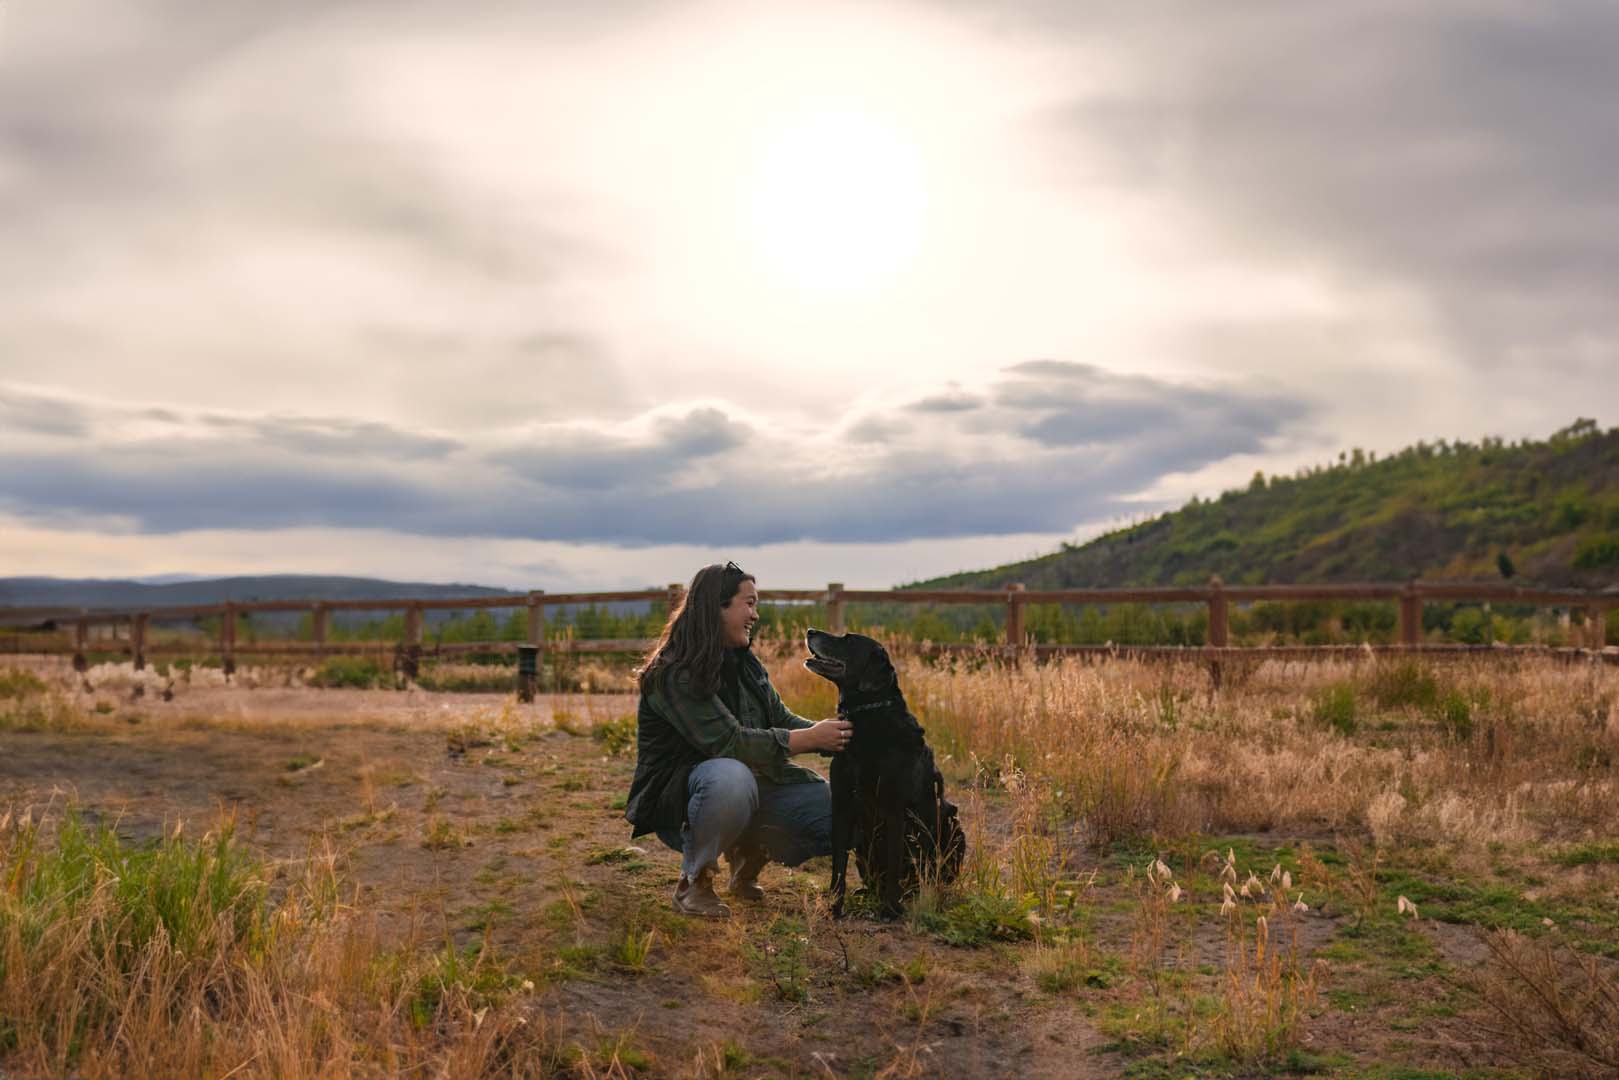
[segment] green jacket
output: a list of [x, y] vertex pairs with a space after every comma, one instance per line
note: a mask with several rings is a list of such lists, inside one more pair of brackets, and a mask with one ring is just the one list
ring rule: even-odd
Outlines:
[[788, 710], [760, 661], [748, 649], [738, 650], [739, 674], [738, 710], [734, 716], [718, 694], [700, 698], [691, 692], [689, 672], [678, 671], [642, 694], [638, 710], [637, 765], [624, 813], [637, 836], [650, 831], [679, 829], [684, 822], [690, 768], [712, 757], [732, 757], [749, 766], [756, 776], [781, 784], [824, 781], [819, 774], [789, 760], [788, 732], [813, 726], [812, 722]]

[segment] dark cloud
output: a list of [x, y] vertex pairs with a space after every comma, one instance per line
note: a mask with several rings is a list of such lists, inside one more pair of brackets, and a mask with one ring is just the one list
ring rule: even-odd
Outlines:
[[658, 417], [648, 435], [639, 437], [607, 433], [580, 426], [542, 428], [523, 446], [491, 454], [490, 461], [508, 467], [523, 478], [552, 487], [584, 492], [626, 487], [639, 491], [660, 486], [692, 464], [742, 446], [749, 437], [749, 429], [715, 408], [700, 408], [678, 417]]
[[1180, 471], [1240, 453], [1259, 452], [1267, 441], [1307, 413], [1302, 401], [1166, 383], [1139, 376], [1119, 376], [1087, 364], [1040, 360], [1014, 366], [997, 389], [996, 402], [1023, 415], [1008, 424], [1036, 442], [1050, 447], [1126, 447], [1150, 439], [1175, 446]]
[[[302, 418], [203, 415], [176, 427], [176, 437], [78, 441], [52, 452], [26, 444], [0, 456], [0, 508], [23, 517], [51, 521], [92, 513], [129, 521], [141, 532], [166, 533], [208, 528], [272, 529], [300, 526], [389, 529], [428, 536], [489, 536], [632, 546], [725, 541], [748, 545], [806, 540], [856, 542], [1058, 532], [1139, 507], [1133, 496], [1164, 476], [1257, 448], [1302, 413], [1299, 405], [1204, 388], [1188, 389], [1139, 377], [1115, 378], [1085, 365], [1021, 365], [990, 384], [978, 410], [932, 414], [924, 425], [906, 404], [862, 417], [851, 429], [880, 439], [789, 436], [750, 427], [715, 405], [656, 415], [628, 428], [602, 429], [579, 424], [530, 426], [519, 446], [476, 446], [372, 423]], [[118, 410], [81, 410], [97, 429], [118, 430]], [[1093, 436], [1104, 423], [1113, 424], [1105, 441]]]
[[232, 420], [222, 426], [241, 437], [296, 454], [323, 457], [371, 457], [407, 461], [441, 458], [464, 447], [461, 441], [431, 434], [418, 434], [379, 422], [338, 420], [315, 418], [287, 418], [273, 417], [259, 420]]
[[921, 399], [907, 406], [908, 411], [920, 413], [946, 413], [970, 411], [979, 408], [983, 403], [980, 399], [973, 395], [957, 391], [950, 391]]
[[87, 412], [75, 403], [14, 388], [0, 387], [0, 433], [8, 431], [21, 431], [54, 436], [80, 436], [89, 432]]

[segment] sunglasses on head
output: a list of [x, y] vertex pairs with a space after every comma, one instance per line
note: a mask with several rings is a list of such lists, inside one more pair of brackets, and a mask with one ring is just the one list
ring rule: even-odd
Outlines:
[[734, 561], [728, 561], [723, 568], [723, 573], [728, 574], [735, 574], [739, 576], [746, 576], [746, 572], [741, 569]]

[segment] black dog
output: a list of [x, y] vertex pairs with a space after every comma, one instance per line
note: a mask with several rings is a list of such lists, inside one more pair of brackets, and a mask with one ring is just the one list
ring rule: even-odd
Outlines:
[[885, 916], [898, 915], [902, 896], [914, 892], [925, 872], [934, 872], [945, 884], [955, 878], [966, 850], [955, 806], [944, 797], [943, 779], [924, 740], [924, 730], [906, 706], [894, 668], [883, 646], [871, 638], [851, 633], [839, 637], [811, 628], [805, 638], [811, 655], [804, 667], [838, 685], [838, 715], [854, 725], [848, 747], [834, 756], [831, 764], [833, 913], [841, 916], [845, 891], [849, 850], [853, 848], [863, 884], [876, 890]]

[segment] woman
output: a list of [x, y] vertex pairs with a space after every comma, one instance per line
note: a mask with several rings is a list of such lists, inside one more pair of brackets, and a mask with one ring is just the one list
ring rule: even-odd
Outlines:
[[639, 675], [637, 763], [625, 811], [635, 837], [651, 831], [682, 856], [681, 876], [673, 897], [675, 909], [689, 915], [727, 917], [731, 909], [714, 894], [713, 881], [719, 854], [725, 852], [730, 870], [729, 893], [736, 898], [762, 900], [757, 874], [771, 858], [792, 867], [812, 856], [830, 854], [830, 792], [822, 776], [788, 759], [804, 752], [836, 753], [849, 743], [851, 724], [834, 718], [812, 723], [787, 709], [750, 647], [759, 599], [754, 577], [731, 563], [699, 569]]

